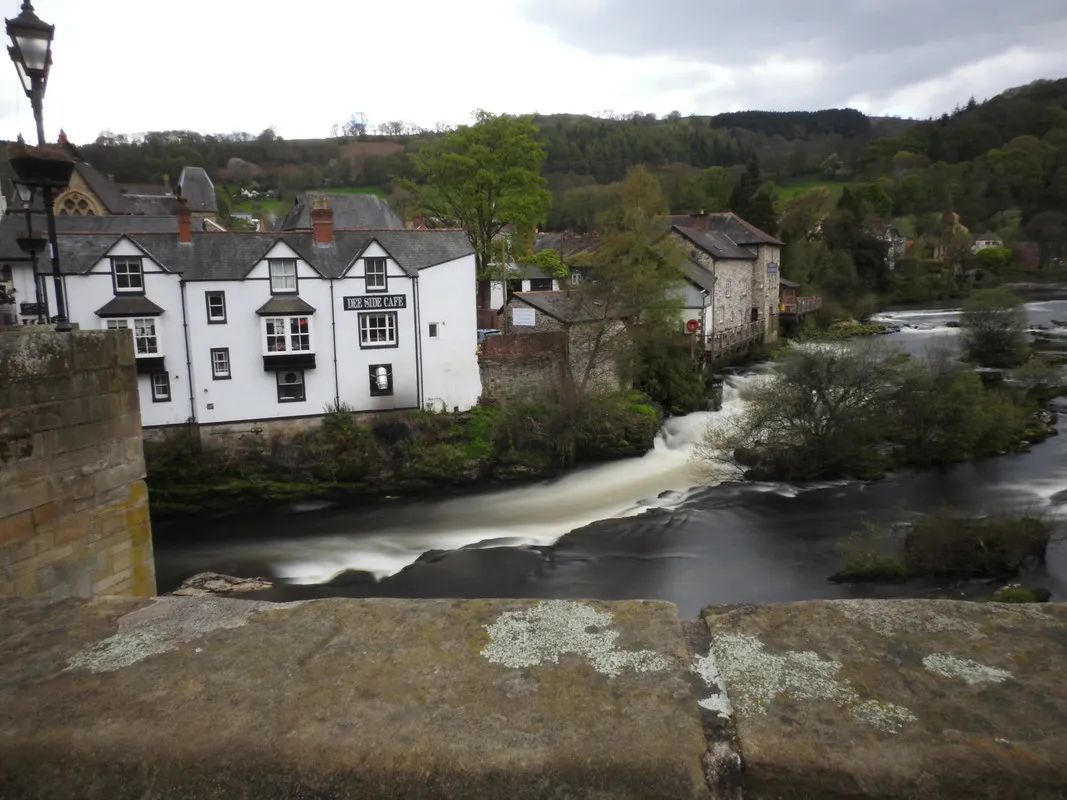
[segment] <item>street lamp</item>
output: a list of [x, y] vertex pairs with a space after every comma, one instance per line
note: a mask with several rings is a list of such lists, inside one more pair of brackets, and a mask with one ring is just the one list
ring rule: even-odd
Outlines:
[[[46, 143], [44, 131], [42, 106], [52, 61], [51, 49], [55, 28], [37, 18], [30, 0], [24, 0], [19, 15], [13, 19], [5, 19], [6, 32], [12, 43], [8, 50], [25, 92], [30, 99], [36, 125], [38, 144], [42, 148]], [[56, 303], [56, 331], [70, 331], [71, 327], [68, 319], [61, 272], [53, 204], [53, 190], [58, 188], [56, 180], [47, 179], [35, 180], [31, 174], [35, 172], [47, 176], [54, 173], [55, 159], [44, 159], [24, 156], [20, 159], [12, 159], [12, 165], [24, 183], [41, 188], [47, 223]], [[15, 162], [22, 161], [22, 169]], [[66, 174], [67, 181], [70, 176], [69, 170]]]

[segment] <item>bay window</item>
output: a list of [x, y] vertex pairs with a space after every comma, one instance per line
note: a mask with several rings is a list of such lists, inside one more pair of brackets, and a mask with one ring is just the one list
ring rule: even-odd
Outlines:
[[264, 355], [291, 353], [308, 352], [312, 351], [310, 317], [304, 316], [294, 316], [290, 317], [267, 317], [263, 318], [264, 350]]
[[120, 319], [107, 319], [106, 324], [107, 329], [114, 330], [133, 330], [135, 354], [138, 358], [149, 357], [157, 357], [162, 355], [158, 330], [158, 324], [156, 318], [146, 318]]

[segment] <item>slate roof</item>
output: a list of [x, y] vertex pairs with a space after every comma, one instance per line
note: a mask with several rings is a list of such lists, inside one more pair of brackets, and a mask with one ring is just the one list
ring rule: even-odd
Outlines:
[[714, 273], [695, 262], [690, 260], [685, 262], [680, 266], [680, 270], [685, 277], [699, 287], [713, 293], [717, 279]]
[[791, 280], [787, 279], [783, 277], [779, 276], [779, 284], [786, 287], [793, 288], [799, 288], [800, 284]]
[[550, 292], [513, 293], [513, 298], [565, 324], [595, 322], [608, 318], [604, 310], [599, 304], [590, 301], [588, 297], [581, 293], [572, 294], [565, 291]]
[[[61, 215], [56, 217], [57, 232], [61, 235], [75, 233], [110, 233], [112, 242], [119, 234], [170, 233], [176, 234], [178, 229], [177, 217], [171, 216], [131, 216], [127, 215], [105, 216], [69, 216]], [[16, 238], [26, 232], [24, 213], [19, 212], [0, 217], [0, 262], [11, 261], [25, 261], [29, 259], [18, 246]], [[34, 234], [44, 234], [46, 230], [46, 221], [43, 213], [33, 215], [32, 223]], [[61, 249], [61, 261], [64, 254]]]
[[[409, 276], [417, 277], [418, 271], [472, 254], [472, 250], [463, 231], [435, 231], [397, 231], [335, 232], [335, 242], [326, 246], [315, 244], [312, 233], [260, 233], [248, 232], [194, 233], [192, 243], [181, 244], [176, 233], [131, 233], [126, 237], [166, 269], [182, 273], [186, 280], [241, 280], [278, 241], [283, 241], [324, 277], [339, 278], [373, 241], [377, 241]], [[59, 235], [59, 249], [63, 273], [80, 274], [90, 270], [124, 235], [113, 233], [78, 233]], [[132, 222], [150, 219], [146, 217], [125, 217]], [[10, 245], [21, 254], [12, 234]], [[118, 216], [98, 219], [123, 220]], [[26, 261], [22, 255], [16, 260]]]
[[533, 280], [540, 279], [549, 279], [553, 277], [545, 273], [534, 264], [522, 265], [512, 262], [510, 269], [517, 279]]
[[581, 252], [594, 252], [601, 246], [602, 241], [598, 236], [591, 234], [575, 234], [552, 232], [540, 232], [535, 235], [533, 248], [535, 253], [547, 249], [552, 249], [561, 254], [563, 259]]
[[316, 309], [298, 296], [294, 295], [282, 296], [284, 295], [274, 296], [255, 312], [260, 316], [278, 315], [314, 314]]
[[179, 206], [178, 198], [174, 196], [158, 195], [126, 194], [125, 198], [131, 215], [143, 215], [152, 216], [175, 215]]
[[299, 197], [277, 228], [281, 231], [310, 230], [312, 226], [310, 210], [315, 199], [326, 198], [333, 213], [333, 226], [335, 230], [405, 230], [405, 222], [388, 205], [382, 198], [372, 194], [357, 194], [309, 192]]
[[751, 251], [738, 245], [727, 236], [719, 232], [690, 229], [675, 225], [671, 229], [691, 243], [718, 259], [733, 259], [756, 260], [757, 256]]
[[761, 244], [784, 245], [782, 241], [752, 225], [732, 212], [723, 212], [704, 215], [674, 215], [670, 217], [670, 221], [673, 226], [690, 229], [709, 231], [724, 234], [733, 242], [739, 245]]
[[75, 169], [110, 214], [127, 214], [132, 213], [126, 199], [119, 189], [108, 177], [86, 162], [82, 161], [75, 161]]
[[178, 186], [182, 195], [187, 199], [189, 209], [195, 213], [217, 213], [217, 202], [214, 185], [205, 169], [201, 167], [188, 166], [183, 169], [178, 182]]
[[121, 295], [115, 297], [95, 312], [100, 317], [158, 316], [164, 313], [164, 309], [153, 302], [143, 295]]

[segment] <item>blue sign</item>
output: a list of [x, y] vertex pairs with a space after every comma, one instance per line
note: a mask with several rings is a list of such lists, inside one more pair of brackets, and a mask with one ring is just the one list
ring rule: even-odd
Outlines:
[[775, 262], [769, 262], [767, 268], [767, 273], [777, 273], [779, 265]]

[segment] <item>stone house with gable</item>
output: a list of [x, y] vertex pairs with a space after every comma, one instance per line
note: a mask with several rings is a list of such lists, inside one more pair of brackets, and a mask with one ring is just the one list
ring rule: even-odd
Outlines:
[[745, 341], [776, 338], [778, 329], [780, 265], [782, 242], [732, 213], [671, 216], [670, 232], [685, 248], [688, 258], [682, 269], [686, 281], [682, 326], [695, 319], [707, 349], [715, 350], [715, 341]]

